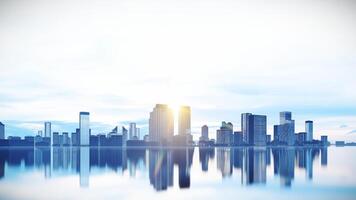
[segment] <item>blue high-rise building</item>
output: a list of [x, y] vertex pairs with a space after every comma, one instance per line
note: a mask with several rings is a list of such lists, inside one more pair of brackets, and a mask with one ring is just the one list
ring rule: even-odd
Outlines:
[[242, 113], [241, 116], [241, 127], [243, 138], [243, 142], [246, 144], [248, 144], [248, 137], [247, 139], [249, 128], [249, 121], [248, 119], [250, 115], [253, 115], [250, 113]]
[[44, 137], [47, 138], [49, 138], [50, 144], [51, 145], [53, 145], [53, 141], [52, 138], [53, 138], [51, 134], [52, 134], [51, 129], [51, 122], [46, 122], [44, 123], [45, 129], [45, 133]]
[[89, 144], [90, 132], [89, 127], [90, 123], [89, 118], [89, 112], [80, 112], [79, 119], [80, 138], [80, 145], [83, 146], [89, 146], [90, 142]]
[[5, 126], [1, 121], [0, 124], [0, 139], [5, 139]]
[[250, 113], [243, 113], [241, 117], [242, 121], [241, 120], [242, 126], [242, 131], [244, 142], [249, 145], [263, 146], [266, 145], [266, 140], [267, 124], [266, 126], [267, 121], [267, 117], [264, 115], [254, 115]]
[[305, 131], [307, 134], [306, 141], [310, 142], [313, 141], [313, 121], [307, 120], [309, 121], [305, 121]]
[[288, 111], [282, 111], [284, 112], [280, 112], [280, 124], [274, 126], [274, 140], [279, 143], [289, 145], [294, 145], [295, 143], [295, 122], [296, 121], [292, 120], [292, 113]]
[[221, 145], [223, 145], [228, 146], [233, 144], [233, 126], [231, 122], [225, 123], [227, 122], [223, 121], [221, 126], [219, 130], [217, 130], [216, 143], [216, 144]]

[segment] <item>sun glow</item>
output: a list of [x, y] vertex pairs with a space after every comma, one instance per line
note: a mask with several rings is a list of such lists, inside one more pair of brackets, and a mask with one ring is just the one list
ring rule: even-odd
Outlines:
[[179, 111], [180, 105], [176, 103], [172, 103], [168, 104], [171, 109], [172, 109], [174, 117], [174, 133], [177, 134], [178, 132], [178, 125]]

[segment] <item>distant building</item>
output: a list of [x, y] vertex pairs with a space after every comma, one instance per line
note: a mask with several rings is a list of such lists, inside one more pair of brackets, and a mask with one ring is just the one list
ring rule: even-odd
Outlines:
[[141, 140], [139, 139], [141, 139], [140, 132], [140, 128], [136, 127], [136, 133], [137, 139]]
[[209, 129], [207, 125], [205, 125], [201, 127], [201, 141], [207, 141], [205, 142], [209, 141], [209, 135], [208, 137]]
[[299, 145], [301, 145], [305, 143], [306, 141], [307, 133], [305, 132], [299, 132], [298, 134], [297, 132], [296, 143]]
[[45, 130], [45, 134], [44, 137], [50, 138], [50, 144], [53, 145], [53, 141], [51, 135], [52, 131], [51, 133], [51, 122], [45, 122], [44, 125]]
[[59, 146], [60, 144], [60, 140], [59, 133], [57, 132], [53, 132], [52, 137], [52, 146]]
[[62, 133], [63, 137], [63, 145], [65, 146], [69, 146], [70, 144], [70, 139], [68, 133], [69, 132], [64, 132]]
[[150, 141], [155, 142], [162, 143], [160, 144], [167, 142], [171, 140], [174, 134], [174, 117], [172, 109], [169, 108], [168, 105], [161, 104], [157, 104], [153, 110], [150, 114], [149, 123], [149, 135]]
[[345, 146], [345, 141], [336, 141], [335, 144], [337, 146]]
[[5, 139], [5, 126], [1, 121], [0, 124], [0, 139]]
[[80, 145], [83, 146], [89, 146], [89, 137], [90, 139], [89, 127], [90, 123], [89, 118], [89, 112], [80, 112], [79, 119], [80, 138]]
[[41, 130], [39, 130], [37, 135], [43, 137], [43, 131]]
[[242, 132], [238, 131], [236, 131], [235, 133], [234, 131], [234, 135], [233, 144], [236, 146], [240, 146], [244, 144], [243, 139], [243, 137]]
[[180, 135], [184, 135], [191, 134], [191, 110], [189, 106], [181, 106], [179, 111], [178, 128], [178, 134]]
[[137, 139], [137, 135], [136, 131], [137, 131], [136, 127], [136, 123], [130, 123], [129, 126], [129, 140]]
[[266, 142], [267, 144], [271, 143], [271, 135], [266, 135]]
[[79, 144], [78, 138], [78, 134], [76, 132], [72, 132], [71, 135], [71, 145], [74, 146], [78, 146]]
[[245, 144], [248, 144], [248, 137], [247, 139], [249, 128], [249, 116], [253, 115], [250, 113], [242, 113], [241, 116], [241, 128], [243, 136], [243, 140]]
[[217, 130], [216, 143], [217, 145], [221, 145], [228, 146], [233, 144], [233, 126], [231, 122], [225, 123], [227, 122], [223, 121], [221, 126], [219, 130]]
[[122, 128], [122, 146], [125, 147], [127, 146], [128, 135], [128, 131], [123, 125]]
[[324, 135], [322, 135], [321, 138], [321, 143], [323, 146], [327, 146], [329, 144], [328, 141], [328, 136]]
[[266, 126], [267, 121], [267, 117], [264, 115], [254, 115], [250, 113], [243, 113], [241, 116], [242, 122], [241, 120], [243, 138], [245, 143], [249, 145], [253, 145], [260, 146], [266, 145], [266, 140], [267, 124]]
[[143, 139], [145, 142], [149, 142], [150, 140], [149, 139], [149, 135], [145, 135], [143, 138]]
[[282, 111], [284, 112], [280, 112], [280, 124], [274, 126], [274, 140], [278, 143], [289, 145], [294, 145], [295, 143], [295, 136], [294, 138], [295, 130], [295, 122], [296, 121], [292, 120], [292, 113], [288, 111]]
[[309, 121], [305, 121], [305, 131], [307, 134], [306, 142], [307, 141], [313, 141], [313, 121], [307, 120]]
[[292, 120], [292, 113], [289, 111], [284, 111], [280, 112], [280, 124], [283, 124], [287, 122]]

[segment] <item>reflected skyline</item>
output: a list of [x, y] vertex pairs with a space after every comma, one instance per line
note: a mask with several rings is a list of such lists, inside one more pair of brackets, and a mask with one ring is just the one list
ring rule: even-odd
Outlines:
[[[328, 166], [328, 148], [284, 148], [254, 147], [235, 148], [231, 147], [211, 148], [207, 147], [165, 148], [130, 148], [126, 149], [118, 148], [62, 147], [53, 147], [52, 149], [48, 148], [20, 148], [0, 149], [0, 181], [7, 176], [6, 169], [13, 167], [23, 166], [27, 169], [35, 168], [43, 171], [44, 177], [48, 179], [56, 178], [60, 174], [77, 174], [79, 177], [78, 186], [83, 187], [90, 187], [90, 178], [93, 168], [108, 169], [122, 175], [127, 171], [130, 177], [137, 178], [137, 171], [148, 176], [147, 184], [149, 184], [157, 191], [165, 191], [176, 185], [181, 189], [187, 189], [191, 187], [192, 177], [191, 170], [194, 160], [194, 155], [199, 157], [196, 164], [202, 172], [209, 173], [214, 170], [214, 164], [220, 175], [221, 179], [231, 178], [235, 178], [234, 174], [241, 177], [241, 185], [263, 185], [268, 184], [267, 177], [267, 168], [273, 165], [273, 173], [280, 181], [280, 187], [293, 187], [293, 183], [296, 175], [294, 170], [301, 169], [305, 172], [305, 180], [313, 181], [313, 171], [315, 162], [319, 162], [323, 168]], [[174, 176], [178, 177], [178, 182], [175, 182]], [[178, 168], [176, 173], [175, 166]]]

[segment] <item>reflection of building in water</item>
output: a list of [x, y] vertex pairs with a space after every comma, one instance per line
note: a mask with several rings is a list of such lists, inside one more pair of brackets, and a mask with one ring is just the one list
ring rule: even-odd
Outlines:
[[213, 159], [215, 155], [215, 148], [204, 147], [200, 147], [202, 148], [199, 148], [199, 159], [201, 164], [202, 170], [203, 171], [208, 171], [208, 169], [209, 159]]
[[[173, 185], [173, 166], [178, 164], [178, 179], [180, 188], [189, 188], [191, 183], [190, 176], [190, 171], [193, 160], [194, 148], [159, 149], [149, 150], [143, 148], [139, 149], [106, 148], [74, 147], [61, 147], [41, 148], [4, 149], [0, 149], [0, 178], [6, 176], [5, 165], [10, 167], [13, 166], [35, 167], [42, 170], [46, 178], [56, 177], [56, 170], [61, 172], [57, 174], [61, 176], [63, 171], [80, 174], [80, 186], [85, 187], [89, 187], [89, 175], [91, 167], [109, 169], [119, 173], [129, 169], [131, 176], [135, 176], [136, 170], [146, 170], [146, 161], [149, 164], [148, 169], [150, 183], [158, 191], [167, 189]], [[321, 165], [327, 166], [327, 147], [323, 148], [266, 148], [262, 147], [256, 148], [228, 148], [199, 148], [199, 159], [203, 171], [208, 171], [209, 159], [214, 159], [216, 149], [217, 159], [217, 168], [221, 172], [223, 177], [231, 176], [233, 172], [233, 168], [241, 169], [241, 176], [242, 182], [248, 185], [258, 183], [266, 184], [266, 169], [270, 159], [271, 149], [274, 166], [274, 173], [280, 176], [281, 184], [290, 187], [295, 175], [294, 166], [304, 169], [308, 180], [313, 178], [313, 162], [321, 151]]]
[[5, 165], [6, 161], [8, 158], [8, 151], [1, 149], [0, 150], [0, 179], [2, 179], [5, 175]]
[[328, 148], [326, 147], [322, 147], [321, 150], [321, 165], [323, 166], [327, 166], [328, 158]]
[[294, 163], [295, 157], [295, 149], [293, 148], [277, 148], [272, 150], [273, 157], [274, 161], [274, 174], [279, 174], [280, 176], [281, 184], [285, 186], [291, 186], [291, 183], [294, 178], [294, 169], [295, 161]]
[[248, 148], [244, 150], [244, 166], [245, 174], [242, 174], [242, 179], [247, 185], [251, 184], [260, 183], [265, 184], [266, 182], [266, 149], [263, 147], [259, 148]]
[[314, 159], [318, 156], [319, 152], [319, 149], [317, 148], [303, 148], [301, 149], [297, 149], [297, 161], [298, 167], [306, 170], [306, 176], [308, 179], [312, 179], [313, 177], [313, 163]]
[[80, 147], [80, 186], [83, 187], [88, 187], [89, 185], [89, 163], [90, 165], [89, 158], [89, 147]]
[[153, 150], [149, 150], [149, 174], [150, 182], [157, 191], [166, 190], [168, 187], [173, 186], [173, 162], [172, 155], [171, 151], [167, 150], [163, 150], [151, 149]]
[[313, 177], [313, 164], [312, 149], [307, 149], [306, 152], [306, 167], [307, 177], [308, 179], [312, 179]]
[[145, 164], [145, 158], [146, 150], [144, 149], [128, 149], [126, 150], [127, 154], [128, 166], [130, 174], [130, 176], [135, 177], [136, 175], [136, 169], [141, 166], [144, 166]]
[[232, 174], [232, 170], [231, 153], [231, 149], [229, 148], [218, 148], [217, 151], [217, 167], [221, 172], [223, 177], [231, 176]]
[[234, 168], [241, 169], [242, 169], [243, 165], [243, 149], [241, 148], [233, 148], [232, 151], [232, 156], [231, 156], [233, 160], [233, 164]]
[[194, 148], [180, 148], [178, 149], [174, 149], [173, 151], [174, 163], [176, 163], [178, 164], [179, 174], [179, 187], [182, 188], [189, 188], [190, 186], [190, 167], [191, 167], [194, 150]]

